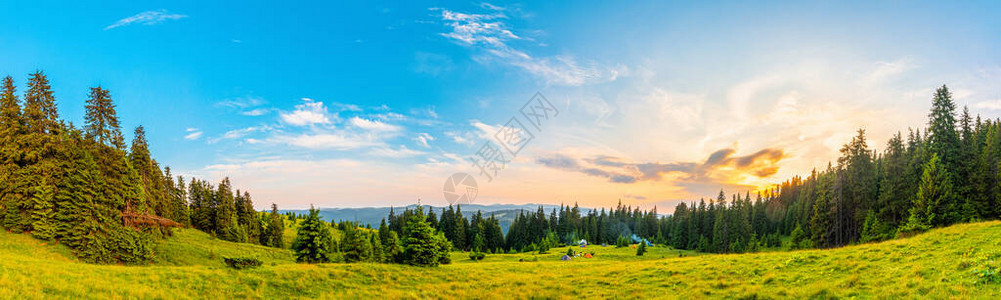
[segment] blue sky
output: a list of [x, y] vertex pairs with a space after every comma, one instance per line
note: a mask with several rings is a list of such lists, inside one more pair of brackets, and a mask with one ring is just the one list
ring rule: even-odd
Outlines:
[[671, 207], [677, 202], [715, 194], [721, 187], [734, 192], [752, 191], [827, 164], [858, 127], [868, 129], [873, 147], [879, 150], [893, 132], [923, 125], [933, 88], [948, 83], [959, 103], [986, 117], [997, 118], [1001, 107], [1001, 6], [995, 2], [823, 2], [807, 4], [772, 2], [743, 3], [599, 2], [384, 2], [354, 3], [250, 1], [231, 3], [196, 1], [104, 1], [99, 4], [70, 1], [21, 1], [6, 4], [0, 15], [0, 73], [12, 75], [22, 87], [29, 71], [44, 70], [53, 84], [62, 117], [80, 125], [88, 86], [101, 85], [112, 92], [125, 131], [144, 124], [156, 159], [181, 174], [212, 179], [231, 176], [236, 186], [250, 190], [260, 208], [274, 202], [284, 207], [406, 205], [421, 197], [425, 203], [442, 204], [441, 183], [454, 172], [479, 173], [468, 159], [538, 91], [560, 110], [493, 180], [480, 175], [478, 203], [555, 203], [577, 201], [589, 206], [609, 206], [620, 200], [631, 205]]

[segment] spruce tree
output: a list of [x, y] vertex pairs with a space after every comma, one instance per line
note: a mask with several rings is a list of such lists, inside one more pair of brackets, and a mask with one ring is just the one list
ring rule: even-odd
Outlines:
[[[960, 182], [956, 172], [960, 170], [962, 146], [956, 128], [956, 118], [955, 114], [956, 106], [952, 98], [952, 94], [944, 84], [942, 87], [936, 90], [933, 101], [932, 109], [929, 115], [928, 142], [931, 152], [938, 156], [940, 163], [946, 172], [944, 176], [948, 176], [951, 182]], [[938, 224], [950, 224], [960, 219], [959, 210], [961, 206], [951, 202], [959, 200], [951, 196], [939, 200], [946, 201], [941, 204], [947, 210], [936, 216]]]
[[28, 86], [24, 98], [24, 109], [23, 114], [28, 128], [31, 132], [38, 133], [54, 133], [58, 127], [58, 113], [55, 101], [51, 87], [47, 78], [42, 71], [37, 71], [29, 76]]
[[397, 232], [393, 231], [389, 231], [386, 239], [381, 240], [383, 244], [383, 254], [386, 262], [399, 263], [401, 262], [402, 257], [401, 257], [404, 250]]
[[904, 226], [900, 228], [900, 232], [908, 232], [923, 231], [928, 229], [935, 225], [944, 224], [941, 215], [948, 212], [951, 208], [945, 206], [951, 203], [948, 198], [953, 197], [953, 193], [951, 181], [943, 164], [940, 160], [937, 154], [932, 154], [931, 158], [924, 166], [920, 184], [907, 222]]
[[328, 225], [319, 218], [319, 210], [311, 207], [308, 215], [299, 226], [296, 238], [292, 245], [292, 249], [298, 262], [313, 263], [323, 263], [330, 262], [330, 253], [334, 251], [332, 236]]
[[114, 104], [110, 96], [110, 92], [99, 86], [91, 89], [86, 107], [86, 132], [88, 137], [95, 140], [99, 143], [112, 146], [120, 150], [124, 150], [124, 141], [120, 127]]
[[356, 262], [363, 262], [372, 260], [373, 252], [373, 246], [370, 239], [365, 232], [356, 227], [356, 224], [350, 223], [346, 228], [340, 245], [344, 260], [349, 263]]
[[285, 248], [284, 239], [284, 217], [279, 212], [276, 204], [272, 204], [272, 209], [268, 216], [267, 228], [265, 228], [265, 232], [262, 236], [262, 244], [268, 246], [278, 248]]
[[404, 263], [416, 266], [437, 266], [442, 263], [447, 261], [451, 247], [451, 243], [441, 234], [436, 232], [427, 222], [422, 212], [422, 208], [418, 207], [415, 213], [411, 216], [404, 229], [406, 235], [404, 249]]

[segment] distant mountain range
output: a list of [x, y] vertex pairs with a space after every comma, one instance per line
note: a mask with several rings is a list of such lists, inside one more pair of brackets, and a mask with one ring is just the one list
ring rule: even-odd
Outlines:
[[[535, 212], [541, 205], [548, 216], [554, 209], [559, 210], [560, 205], [536, 204], [496, 204], [490, 205], [466, 204], [461, 206], [462, 215], [468, 219], [477, 211], [481, 211], [486, 219], [492, 214], [498, 219], [503, 232], [507, 232], [509, 227], [519, 212]], [[366, 207], [362, 208], [320, 208], [320, 217], [327, 221], [356, 221], [361, 225], [370, 225], [374, 228], [379, 226], [381, 220], [389, 215], [390, 207]], [[395, 213], [399, 214], [407, 208], [414, 209], [417, 205], [410, 205], [405, 207], [393, 207]], [[443, 206], [431, 206], [424, 205], [426, 211], [429, 206], [440, 217]], [[309, 210], [301, 209], [299, 210], [282, 210], [282, 212], [294, 212], [298, 214], [306, 214]], [[581, 214], [587, 214], [592, 209], [580, 207]]]

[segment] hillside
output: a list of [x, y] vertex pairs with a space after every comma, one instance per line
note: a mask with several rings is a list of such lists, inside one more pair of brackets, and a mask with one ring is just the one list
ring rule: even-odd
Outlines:
[[[45, 243], [24, 235], [0, 233], [0, 298], [97, 298], [120, 297], [157, 298], [197, 297], [211, 298], [236, 297], [273, 298], [301, 297], [318, 298], [338, 298], [517, 297], [577, 298], [582, 297], [667, 297], [671, 298], [732, 297], [799, 298], [858, 297], [894, 298], [924, 296], [934, 298], [1001, 298], [998, 260], [1001, 256], [1001, 221], [950, 226], [909, 238], [836, 249], [725, 255], [694, 255], [690, 252], [654, 246], [644, 257], [633, 256], [634, 249], [591, 246], [585, 250], [598, 252], [593, 259], [557, 260], [567, 248], [556, 248], [546, 255], [523, 254], [493, 255], [482, 262], [471, 262], [461, 253], [454, 253], [454, 264], [431, 269], [397, 265], [371, 264], [337, 264], [305, 265], [292, 263], [290, 252], [214, 240], [197, 232], [184, 230], [158, 245], [158, 249], [171, 249], [152, 266], [142, 267], [85, 264], [72, 257], [65, 247]], [[243, 271], [229, 270], [215, 260], [203, 258], [209, 248], [218, 256], [238, 253], [265, 258], [264, 267]], [[178, 258], [181, 251], [197, 258]], [[536, 262], [518, 262], [536, 256], [540, 259]]]

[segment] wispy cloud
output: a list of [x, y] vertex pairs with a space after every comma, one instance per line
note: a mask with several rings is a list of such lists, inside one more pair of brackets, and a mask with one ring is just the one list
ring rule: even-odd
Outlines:
[[997, 99], [999, 100], [992, 100], [980, 102], [973, 104], [972, 106], [976, 108], [980, 108], [994, 110], [1001, 110], [1001, 99]]
[[156, 25], [171, 20], [177, 20], [188, 17], [187, 15], [171, 13], [164, 9], [160, 9], [158, 10], [153, 10], [142, 12], [132, 16], [119, 20], [113, 24], [104, 28], [104, 30], [109, 30], [115, 28], [134, 24], [147, 25]]
[[228, 131], [221, 136], [214, 138], [209, 138], [207, 143], [214, 143], [218, 142], [222, 140], [234, 139], [238, 139], [246, 136], [252, 133], [266, 131], [272, 129], [268, 126], [254, 126], [240, 129], [236, 129]]
[[526, 50], [516, 47], [511, 43], [518, 41], [532, 41], [532, 39], [517, 35], [505, 21], [509, 18], [504, 12], [503, 8], [485, 3], [482, 7], [491, 12], [480, 14], [458, 12], [445, 9], [433, 8], [431, 10], [440, 10], [440, 18], [450, 30], [440, 34], [445, 37], [455, 41], [459, 44], [482, 51], [483, 58], [495, 60], [517, 67], [534, 75], [544, 80], [549, 84], [575, 86], [593, 83], [613, 81], [629, 70], [623, 66], [609, 67], [593, 61], [581, 61], [571, 55], [564, 55], [548, 57], [539, 57], [531, 55]]
[[239, 97], [227, 99], [216, 103], [215, 105], [219, 107], [225, 107], [238, 110], [241, 115], [250, 116], [261, 116], [269, 113], [274, 109], [262, 107], [258, 107], [267, 103], [264, 99], [254, 96], [247, 96], [243, 97]]
[[614, 183], [634, 183], [640, 181], [663, 181], [667, 175], [671, 175], [670, 181], [684, 182], [729, 184], [748, 176], [761, 177], [767, 177], [775, 174], [778, 170], [779, 162], [786, 157], [784, 151], [777, 149], [764, 149], [749, 155], [735, 157], [736, 149], [726, 148], [713, 152], [703, 163], [689, 162], [676, 162], [670, 163], [648, 162], [639, 163], [612, 156], [597, 156], [585, 158], [578, 158], [560, 154], [549, 155], [536, 158], [536, 163], [551, 168], [581, 173], [592, 176], [603, 177]]
[[270, 112], [271, 110], [272, 109], [264, 108], [257, 108], [252, 110], [242, 111], [240, 114], [248, 116], [261, 116], [266, 114]]
[[200, 138], [203, 134], [204, 133], [197, 128], [188, 128], [187, 127], [186, 132], [188, 132], [184, 137], [185, 140], [196, 140]]
[[324, 133], [289, 135], [279, 135], [274, 137], [273, 141], [307, 149], [320, 150], [348, 150], [357, 149], [365, 147], [376, 146], [382, 144], [375, 137], [342, 131]]
[[397, 132], [402, 130], [402, 127], [395, 125], [388, 124], [377, 120], [370, 120], [358, 117], [352, 117], [349, 122], [352, 125], [358, 128], [369, 131], [378, 132]]
[[434, 141], [435, 137], [427, 133], [421, 133], [416, 137], [415, 136], [414, 141], [418, 143], [417, 144], [422, 146], [426, 148], [430, 148], [429, 142]]
[[402, 158], [416, 156], [426, 154], [425, 152], [410, 149], [405, 146], [401, 145], [396, 149], [386, 147], [382, 147], [376, 148], [369, 152], [369, 153], [373, 155], [386, 157], [393, 158]]
[[317, 124], [329, 124], [331, 123], [326, 106], [322, 102], [318, 102], [308, 98], [301, 98], [305, 102], [302, 104], [296, 105], [294, 110], [290, 112], [281, 113], [280, 116], [285, 123], [298, 126], [303, 126]]

